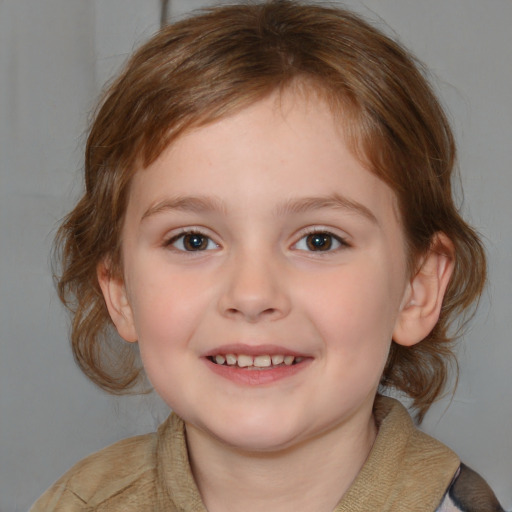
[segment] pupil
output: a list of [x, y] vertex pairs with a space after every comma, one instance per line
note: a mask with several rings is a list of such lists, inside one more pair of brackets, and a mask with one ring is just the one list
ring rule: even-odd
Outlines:
[[190, 234], [185, 237], [184, 242], [184, 246], [186, 250], [192, 251], [197, 250], [203, 250], [207, 247], [207, 242], [206, 238], [199, 234]]
[[307, 239], [307, 244], [309, 248], [313, 251], [323, 250], [327, 250], [331, 248], [332, 243], [332, 239], [330, 235], [321, 233], [314, 233], [316, 234], [309, 235]]

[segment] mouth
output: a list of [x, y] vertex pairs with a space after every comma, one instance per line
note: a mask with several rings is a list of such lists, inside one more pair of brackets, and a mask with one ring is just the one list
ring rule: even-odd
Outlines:
[[229, 367], [242, 368], [248, 370], [269, 370], [278, 368], [294, 366], [303, 362], [305, 358], [300, 356], [280, 354], [264, 354], [255, 356], [244, 354], [226, 353], [228, 354], [219, 354], [208, 356], [207, 359], [216, 365]]
[[271, 385], [285, 379], [292, 378], [306, 370], [315, 359], [309, 355], [301, 354], [281, 346], [271, 345], [262, 345], [254, 346], [234, 344], [217, 348], [203, 355], [203, 359], [214, 373], [238, 385], [253, 387]]

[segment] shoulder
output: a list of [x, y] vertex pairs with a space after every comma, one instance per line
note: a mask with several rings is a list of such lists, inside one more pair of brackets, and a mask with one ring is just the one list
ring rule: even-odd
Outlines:
[[437, 512], [505, 512], [498, 501], [493, 491], [484, 479], [477, 473], [462, 463], [460, 467], [452, 481]]
[[388, 397], [378, 396], [375, 403], [374, 412], [376, 422], [379, 427], [379, 434], [377, 441], [385, 445], [387, 450], [393, 455], [399, 451], [400, 465], [408, 474], [413, 470], [420, 481], [426, 476], [440, 475], [436, 486], [445, 490], [460, 465], [460, 459], [452, 450], [439, 441], [420, 430], [416, 427], [406, 408], [397, 400]]
[[[396, 476], [397, 486], [393, 491], [396, 498], [394, 510], [418, 510], [420, 504], [429, 506], [424, 510], [436, 510], [436, 512], [505, 512], [492, 490], [484, 479], [474, 471], [460, 462], [459, 457], [445, 445], [416, 428], [404, 407], [397, 401], [384, 397], [379, 397], [374, 410], [377, 423], [381, 426], [382, 441], [387, 448], [392, 447], [392, 452], [386, 456], [386, 462], [395, 456], [401, 459], [393, 465]], [[399, 501], [402, 508], [397, 507]], [[376, 443], [380, 441], [378, 436]]]
[[55, 483], [31, 508], [31, 512], [54, 511], [67, 511], [71, 512], [88, 509], [106, 501], [111, 497], [140, 486], [146, 487], [146, 491], [150, 493], [151, 483], [155, 478], [157, 434], [155, 433], [130, 438], [116, 443], [89, 456], [77, 464]]

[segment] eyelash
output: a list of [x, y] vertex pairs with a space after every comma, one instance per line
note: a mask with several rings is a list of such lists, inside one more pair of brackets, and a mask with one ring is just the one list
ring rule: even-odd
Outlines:
[[[334, 234], [328, 230], [320, 228], [304, 232], [301, 237], [293, 246], [294, 249], [309, 252], [327, 253], [337, 251], [341, 249], [350, 247], [349, 243], [344, 238]], [[318, 237], [323, 236], [324, 238], [328, 238], [328, 247], [325, 249], [322, 248], [312, 249], [308, 242], [314, 240], [308, 240], [308, 238], [316, 236]], [[306, 245], [304, 248], [300, 248], [299, 245], [303, 240]]]
[[[304, 232], [301, 237], [292, 247], [293, 249], [308, 252], [315, 252], [322, 253], [333, 252], [350, 246], [345, 239], [326, 230], [322, 229], [316, 229], [310, 231]], [[219, 248], [219, 245], [215, 242], [207, 235], [198, 230], [185, 231], [173, 236], [164, 243], [164, 247], [172, 247], [178, 251], [191, 253], [204, 251]], [[315, 235], [321, 244], [323, 236], [323, 242], [327, 244], [326, 249], [320, 246], [314, 247], [315, 240], [314, 239]], [[190, 237], [189, 242], [195, 243], [195, 246], [186, 247], [187, 241], [187, 237]], [[305, 247], [300, 247], [300, 243], [304, 241]], [[176, 246], [181, 241], [181, 247]], [[191, 238], [196, 237], [195, 241]]]
[[[212, 247], [209, 248], [210, 244], [214, 244], [213, 248], [217, 248], [220, 246], [211, 239], [212, 238], [197, 230], [190, 230], [188, 231], [183, 231], [180, 233], [171, 237], [171, 238], [165, 241], [164, 246], [167, 247], [172, 247], [178, 251], [193, 253], [194, 252], [201, 252], [207, 250], [212, 250]], [[195, 248], [187, 249], [185, 246], [187, 237], [194, 237], [194, 235], [198, 239], [202, 239], [204, 244], [206, 241], [206, 246], [202, 247], [200, 246]], [[177, 247], [176, 245], [181, 239], [182, 248]]]

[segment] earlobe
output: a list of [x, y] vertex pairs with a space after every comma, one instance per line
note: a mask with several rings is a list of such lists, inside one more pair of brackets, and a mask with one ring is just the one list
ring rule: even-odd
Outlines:
[[419, 268], [409, 283], [405, 292], [404, 298], [393, 334], [393, 340], [397, 343], [404, 346], [411, 346], [423, 340], [432, 330], [438, 321], [445, 293], [453, 271], [454, 263], [454, 246], [450, 239], [443, 233], [437, 233], [434, 237], [429, 251], [422, 259]]
[[105, 262], [101, 262], [97, 268], [97, 276], [109, 314], [120, 336], [127, 342], [135, 342], [138, 338], [134, 326], [132, 310], [128, 298], [124, 281], [121, 277], [117, 277], [113, 276]]

